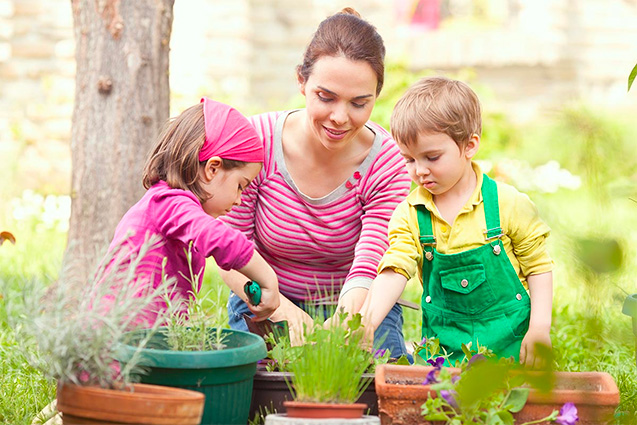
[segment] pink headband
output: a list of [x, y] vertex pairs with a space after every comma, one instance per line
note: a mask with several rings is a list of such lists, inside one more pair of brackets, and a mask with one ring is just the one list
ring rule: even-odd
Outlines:
[[205, 141], [199, 154], [199, 161], [205, 161], [214, 156], [226, 159], [247, 162], [264, 162], [263, 142], [245, 116], [235, 109], [222, 103], [204, 97], [200, 100], [203, 104], [205, 131]]

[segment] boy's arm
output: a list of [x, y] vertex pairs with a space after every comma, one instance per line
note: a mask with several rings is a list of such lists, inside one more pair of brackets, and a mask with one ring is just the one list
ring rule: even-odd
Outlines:
[[553, 280], [552, 275], [552, 271], [540, 274], [527, 276], [527, 280], [529, 287], [531, 302], [531, 314], [530, 318], [529, 329], [522, 342], [520, 354], [520, 362], [528, 366], [535, 367], [543, 366], [543, 363], [546, 359], [539, 358], [536, 349], [536, 344], [540, 344], [545, 346], [551, 348], [550, 332], [552, 317]]
[[407, 283], [407, 278], [403, 275], [390, 268], [385, 268], [373, 281], [361, 309], [363, 323], [366, 328], [366, 333], [371, 342], [373, 339], [373, 334], [400, 297]]

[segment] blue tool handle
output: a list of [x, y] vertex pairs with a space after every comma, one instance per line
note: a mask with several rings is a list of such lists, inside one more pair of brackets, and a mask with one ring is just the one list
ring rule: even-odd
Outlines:
[[250, 303], [254, 306], [260, 305], [261, 300], [261, 295], [262, 295], [260, 286], [257, 282], [253, 281], [248, 281], [244, 286], [244, 291], [247, 296]]

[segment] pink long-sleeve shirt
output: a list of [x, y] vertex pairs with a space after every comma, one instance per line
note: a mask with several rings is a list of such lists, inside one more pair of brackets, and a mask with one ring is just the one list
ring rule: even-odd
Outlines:
[[300, 192], [294, 183], [285, 165], [281, 141], [283, 123], [290, 112], [272, 112], [251, 117], [251, 121], [264, 141], [265, 161], [261, 172], [243, 194], [242, 203], [221, 219], [241, 231], [254, 242], [257, 250], [274, 269], [278, 278], [280, 291], [292, 300], [334, 301], [341, 291], [345, 292], [354, 287], [368, 287], [376, 274], [376, 268], [384, 252], [388, 247], [387, 226], [393, 210], [409, 194], [410, 182], [397, 146], [385, 129], [371, 122], [366, 125], [376, 134], [370, 153], [356, 171], [340, 186], [331, 193], [321, 198], [311, 198]]
[[[173, 296], [189, 297], [188, 291], [191, 290], [190, 271], [186, 255], [187, 250], [192, 241], [192, 269], [194, 274], [198, 274], [198, 285], [202, 282], [206, 258], [212, 256], [220, 267], [226, 270], [242, 268], [248, 263], [254, 252], [254, 245], [242, 233], [205, 213], [197, 197], [191, 191], [170, 188], [165, 181], [160, 181], [151, 187], [139, 201], [125, 214], [116, 228], [114, 237], [109, 248], [109, 253], [119, 248], [133, 254], [138, 253], [141, 247], [150, 235], [156, 235], [161, 241], [145, 257], [137, 272], [138, 278], [144, 278], [155, 287], [160, 285], [162, 277], [162, 263], [166, 257], [165, 273], [169, 277], [175, 277], [177, 281]], [[107, 268], [114, 263], [113, 258]]]

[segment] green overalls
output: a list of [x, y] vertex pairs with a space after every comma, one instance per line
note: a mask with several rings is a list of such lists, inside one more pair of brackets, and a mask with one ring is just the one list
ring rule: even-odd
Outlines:
[[451, 365], [465, 357], [460, 345], [472, 342], [472, 348], [476, 349], [477, 343], [490, 349], [499, 357], [513, 357], [518, 360], [522, 340], [528, 329], [530, 316], [530, 299], [507, 255], [500, 239], [502, 232], [500, 225], [498, 198], [496, 183], [484, 174], [482, 193], [486, 224], [485, 245], [468, 251], [452, 254], [442, 254], [436, 251], [430, 212], [422, 205], [416, 205], [421, 242], [424, 257], [422, 269], [423, 291], [421, 303], [423, 312], [422, 337], [437, 337], [448, 353], [454, 353], [448, 358]]

